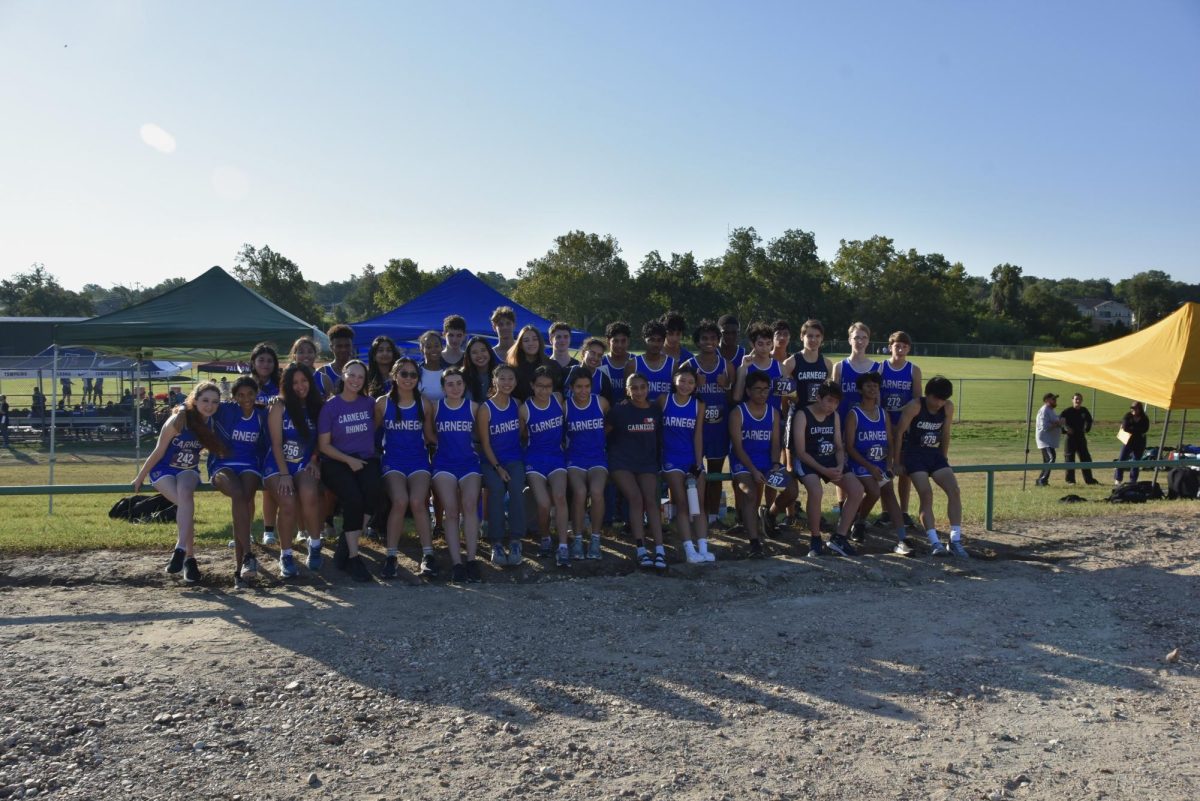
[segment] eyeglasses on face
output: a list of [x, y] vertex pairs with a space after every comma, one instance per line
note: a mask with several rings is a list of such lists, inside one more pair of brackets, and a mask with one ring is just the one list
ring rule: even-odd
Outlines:
[[399, 371], [397, 374], [399, 378], [408, 379], [415, 379], [419, 377], [418, 373], [411, 371]]

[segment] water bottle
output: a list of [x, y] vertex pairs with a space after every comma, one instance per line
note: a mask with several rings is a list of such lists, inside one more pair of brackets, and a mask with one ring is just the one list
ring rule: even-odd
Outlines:
[[722, 490], [720, 494], [719, 509], [720, 509], [719, 518], [723, 524], [729, 519], [727, 491]]
[[688, 474], [686, 481], [686, 491], [689, 513], [689, 517], [695, 517], [701, 514], [701, 509], [697, 487], [697, 481], [694, 474]]

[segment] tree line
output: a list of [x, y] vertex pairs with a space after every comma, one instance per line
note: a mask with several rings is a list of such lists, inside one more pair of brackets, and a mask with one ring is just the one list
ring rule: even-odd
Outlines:
[[[940, 254], [897, 249], [892, 238], [878, 235], [865, 240], [842, 240], [832, 260], [820, 259], [813, 233], [794, 228], [765, 241], [752, 226], [731, 230], [724, 254], [699, 261], [692, 252], [664, 254], [653, 250], [632, 268], [615, 237], [575, 230], [558, 237], [546, 254], [529, 260], [513, 279], [496, 272], [475, 272], [482, 280], [544, 316], [596, 334], [615, 318], [639, 324], [669, 308], [681, 312], [690, 322], [732, 311], [743, 321], [785, 319], [795, 326], [814, 316], [833, 326], [864, 319], [878, 332], [906, 329], [922, 341], [1084, 346], [1129, 333], [1122, 323], [1095, 330], [1073, 301], [1078, 298], [1121, 301], [1134, 311], [1136, 328], [1156, 322], [1185, 301], [1200, 301], [1200, 284], [1185, 284], [1158, 270], [1141, 271], [1115, 283], [1107, 279], [1050, 279], [1027, 275], [1019, 265], [999, 264], [985, 277], [968, 275], [963, 265]], [[233, 270], [240, 281], [304, 320], [321, 325], [365, 319], [395, 308], [436, 285], [458, 269], [448, 264], [428, 271], [410, 258], [394, 258], [379, 267], [369, 263], [343, 280], [324, 283], [306, 280], [296, 262], [270, 247], [245, 244], [234, 259]], [[79, 292], [63, 288], [42, 264], [35, 264], [28, 272], [0, 281], [0, 313], [12, 316], [86, 316], [111, 312], [150, 299], [185, 282], [173, 277], [151, 287], [87, 284]]]

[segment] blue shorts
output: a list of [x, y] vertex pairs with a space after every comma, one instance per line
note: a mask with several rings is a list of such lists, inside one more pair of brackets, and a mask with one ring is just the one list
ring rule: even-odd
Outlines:
[[[732, 475], [747, 474], [751, 472], [749, 467], [741, 463], [733, 453], [729, 453], [730, 467], [730, 472]], [[770, 472], [771, 464], [769, 456], [765, 456], [759, 461], [754, 462], [754, 467], [758, 469], [764, 475]]]
[[262, 477], [262, 471], [259, 465], [254, 465], [242, 462], [213, 461], [209, 465], [209, 477], [211, 481], [216, 474], [223, 470], [232, 472], [236, 476], [240, 476], [245, 473], [250, 473], [257, 476]]
[[381, 461], [382, 476], [391, 473], [398, 473], [407, 477], [421, 472], [430, 473], [432, 468], [425, 452], [411, 454], [401, 454], [394, 457], [386, 453]]
[[[263, 475], [264, 479], [272, 477], [281, 473], [275, 462], [273, 454], [269, 452], [264, 461]], [[303, 461], [297, 462], [286, 461], [287, 471], [288, 475], [293, 476], [302, 470], [308, 467], [310, 463], [311, 459], [304, 459]]]
[[[809, 475], [818, 476], [824, 483], [829, 483], [829, 479], [822, 475], [811, 469], [807, 469], [802, 461], [793, 454], [792, 461], [793, 473], [799, 479]], [[826, 468], [832, 468], [836, 467], [836, 457], [832, 457], [826, 460], [817, 459], [818, 464]]]
[[585, 471], [595, 468], [601, 468], [607, 470], [607, 460], [604, 455], [594, 456], [584, 455], [574, 456], [568, 455], [566, 460], [568, 469], [575, 469]]
[[183, 473], [195, 473], [199, 478], [199, 472], [198, 468], [179, 468], [166, 465], [160, 465], [153, 468], [150, 472], [148, 476], [152, 485], [162, 478], [169, 476], [177, 476]]
[[910, 475], [923, 472], [931, 475], [944, 468], [950, 467], [948, 461], [939, 449], [918, 448], [903, 453], [903, 461], [906, 472]]
[[567, 469], [565, 457], [561, 454], [531, 454], [527, 453], [525, 457], [525, 473], [530, 474], [537, 474], [547, 478], [554, 472], [563, 471]]
[[672, 472], [686, 473], [694, 465], [695, 461], [694, 453], [690, 451], [687, 453], [664, 453], [664, 457], [661, 471], [665, 473]]
[[[870, 476], [872, 474], [866, 468], [856, 462], [851, 465], [853, 474], [861, 478]], [[884, 462], [872, 461], [869, 463], [878, 468], [882, 473], [887, 474], [886, 463]]]
[[705, 424], [703, 428], [703, 454], [706, 459], [714, 460], [718, 459], [723, 460], [729, 455], [730, 446], [728, 425], [727, 421], [723, 420], [716, 424]]
[[439, 475], [446, 474], [453, 476], [456, 481], [460, 481], [472, 475], [482, 475], [479, 461], [470, 462], [448, 463], [440, 463], [435, 459], [433, 466], [433, 476], [435, 477]]

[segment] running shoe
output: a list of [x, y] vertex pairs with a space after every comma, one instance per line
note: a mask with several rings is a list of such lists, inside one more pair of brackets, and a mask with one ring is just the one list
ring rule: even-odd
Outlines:
[[716, 562], [716, 555], [709, 550], [707, 539], [701, 539], [698, 548], [698, 552], [703, 558], [705, 562]]
[[960, 540], [950, 540], [949, 548], [952, 555], [959, 558], [970, 558], [970, 556]]
[[419, 569], [419, 575], [424, 578], [431, 579], [435, 578], [439, 575], [439, 570], [435, 559], [433, 553], [423, 553]]
[[397, 577], [398, 571], [398, 558], [394, 555], [387, 555], [379, 576], [383, 579], [393, 579]]
[[299, 576], [299, 570], [295, 563], [294, 555], [290, 553], [286, 554], [281, 554], [279, 561], [281, 578], [294, 578]]
[[762, 543], [760, 539], [753, 539], [749, 541], [750, 553], [750, 558], [762, 558], [765, 556], [765, 552]]
[[657, 573], [664, 575], [667, 573], [668, 567], [667, 561], [664, 553], [660, 552], [656, 552], [654, 556], [653, 566]]
[[249, 554], [244, 557], [240, 571], [241, 578], [246, 579], [256, 578], [258, 572], [258, 564], [256, 559], [253, 555]]
[[319, 544], [315, 546], [309, 544], [308, 553], [306, 563], [307, 568], [311, 571], [318, 571], [322, 565], [323, 559], [321, 550], [322, 546]]
[[346, 569], [353, 580], [361, 582], [367, 582], [371, 580], [371, 576], [360, 554], [353, 557], [348, 558]]
[[468, 583], [481, 583], [481, 569], [479, 559], [473, 559], [466, 562], [466, 579]]
[[335, 547], [333, 558], [334, 566], [340, 570], [346, 570], [349, 556], [348, 546], [344, 535], [339, 538]]
[[186, 550], [177, 547], [173, 552], [172, 556], [166, 568], [166, 573], [172, 575], [178, 574], [183, 570], [186, 557]]
[[686, 562], [690, 564], [695, 563], [703, 563], [707, 561], [705, 558], [689, 540], [685, 545], [685, 556]]
[[815, 558], [825, 555], [827, 551], [823, 542], [820, 538], [812, 537], [810, 540], [810, 548], [807, 554], [808, 557]]
[[910, 556], [913, 552], [912, 548], [902, 539], [897, 542], [893, 549], [893, 553], [903, 556]]
[[904, 513], [903, 518], [905, 526], [910, 527], [915, 526], [916, 524], [913, 518], [908, 513]]
[[184, 580], [188, 583], [195, 583], [199, 582], [201, 575], [195, 557], [184, 560]]
[[860, 520], [854, 522], [850, 528], [849, 537], [851, 541], [857, 544], [864, 542], [866, 534], [866, 523]]
[[884, 511], [875, 519], [875, 525], [885, 527], [891, 524], [890, 515], [888, 512]]
[[649, 551], [642, 551], [638, 556], [639, 567], [643, 569], [650, 569], [654, 567], [654, 557]]
[[949, 552], [944, 543], [940, 542], [935, 543], [931, 543], [931, 555], [935, 557], [946, 557], [950, 555]]
[[844, 535], [838, 534], [834, 534], [830, 539], [828, 543], [828, 548], [833, 552], [844, 557], [851, 557], [856, 555], [856, 551]]
[[236, 570], [233, 579], [233, 589], [236, 591], [245, 590], [248, 586], [246, 582]]
[[549, 558], [555, 555], [555, 551], [550, 537], [545, 537], [541, 539], [538, 552], [538, 558], [543, 559]]
[[573, 560], [581, 560], [585, 558], [583, 540], [583, 535], [577, 535], [572, 538], [572, 542], [570, 548], [570, 555]]
[[264, 530], [262, 537], [262, 544], [265, 546], [275, 546], [277, 543], [277, 536], [273, 530]]
[[592, 560], [602, 560], [601, 537], [599, 533], [592, 533], [590, 540], [590, 545], [587, 552], [587, 559]]
[[494, 543], [491, 548], [491, 563], [495, 566], [507, 566], [509, 563], [509, 557], [502, 545], [498, 543]]
[[523, 565], [523, 548], [521, 540], [512, 540], [509, 545], [508, 554], [508, 565], [515, 567]]
[[568, 545], [563, 544], [558, 547], [556, 563], [559, 568], [569, 568], [571, 563], [570, 555]]

